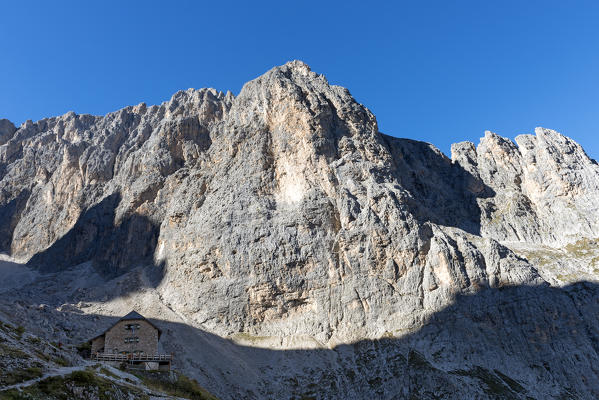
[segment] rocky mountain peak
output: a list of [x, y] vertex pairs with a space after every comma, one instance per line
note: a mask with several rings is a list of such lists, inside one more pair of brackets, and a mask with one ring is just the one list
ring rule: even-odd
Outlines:
[[[585, 302], [574, 303], [567, 293], [553, 296], [547, 286], [568, 284], [573, 273], [596, 280], [594, 240], [599, 236], [599, 168], [577, 143], [554, 131], [538, 128], [533, 135], [519, 135], [515, 142], [487, 131], [477, 146], [468, 141], [453, 145], [451, 161], [431, 144], [380, 134], [375, 116], [345, 89], [331, 84], [300, 61], [294, 61], [271, 70], [244, 85], [238, 96], [209, 89], [179, 91], [161, 105], [138, 104], [101, 116], [70, 114], [23, 124], [17, 131], [4, 122], [0, 145], [0, 251], [55, 279], [68, 275], [70, 282], [87, 282], [81, 275], [98, 277], [103, 285], [65, 290], [48, 289], [43, 301], [61, 309], [64, 304], [86, 313], [115, 314], [123, 302], [150, 317], [175, 316], [185, 321], [184, 336], [210, 350], [224, 337], [246, 347], [233, 349], [227, 366], [252, 364], [256, 342], [280, 350], [314, 348], [340, 351], [333, 356], [314, 354], [317, 359], [333, 363], [339, 377], [346, 359], [342, 352], [364, 355], [354, 344], [366, 340], [378, 364], [359, 373], [369, 374], [382, 365], [398, 365], [401, 373], [417, 347], [420, 363], [457, 389], [462, 387], [462, 371], [514, 371], [530, 392], [554, 393], [544, 387], [575, 386], [584, 394], [596, 389], [571, 381], [565, 353], [551, 370], [535, 367], [539, 354], [555, 353], [547, 339], [561, 330], [538, 332], [569, 308], [592, 315], [585, 289], [577, 294]], [[240, 379], [247, 371], [211, 374], [193, 361], [182, 360], [183, 367], [235, 387], [247, 398]], [[378, 397], [375, 383], [365, 389], [343, 380], [350, 397]], [[455, 341], [451, 327], [468, 332], [475, 326], [478, 337]], [[590, 344], [580, 359], [591, 365], [599, 358]], [[575, 324], [589, 343], [597, 343], [596, 334]], [[379, 353], [375, 339], [390, 338], [391, 344]], [[190, 349], [166, 335], [167, 343], [183, 352]], [[522, 342], [539, 344], [533, 355], [524, 352]], [[569, 335], [559, 334], [561, 349], [572, 345]], [[296, 389], [276, 388], [280, 399]], [[467, 355], [484, 353], [475, 366]], [[252, 383], [255, 393], [268, 393], [263, 386]], [[270, 375], [260, 369], [260, 382], [268, 381]], [[520, 325], [513, 321], [522, 311], [526, 315]], [[213, 361], [225, 369], [220, 353]], [[426, 385], [442, 393], [438, 382]], [[392, 353], [395, 360], [378, 360]], [[24, 293], [46, 293], [36, 288]]]
[[232, 112], [240, 122], [260, 117], [262, 121], [252, 121], [256, 123], [262, 123], [269, 131], [285, 132], [305, 136], [312, 140], [333, 140], [335, 136], [346, 134], [352, 124], [355, 132], [372, 135], [377, 132], [376, 119], [366, 108], [356, 102], [347, 89], [329, 84], [324, 76], [311, 71], [307, 65], [300, 61], [292, 61], [282, 66], [274, 68], [244, 86], [235, 101]]

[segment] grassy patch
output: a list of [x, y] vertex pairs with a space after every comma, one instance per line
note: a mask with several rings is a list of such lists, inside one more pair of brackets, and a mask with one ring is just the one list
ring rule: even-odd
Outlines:
[[14, 335], [15, 335], [20, 338], [21, 338], [25, 331], [25, 328], [22, 326], [15, 327], [11, 324], [5, 323], [0, 322], [0, 329], [7, 333]]
[[92, 398], [102, 400], [108, 400], [116, 398], [148, 399], [148, 396], [138, 389], [121, 387], [103, 378], [99, 377], [92, 372], [88, 371], [76, 371], [71, 374], [63, 377], [59, 376], [47, 378], [33, 385], [24, 388], [20, 391], [13, 390], [0, 392], [0, 400], [27, 399], [37, 400], [46, 399], [66, 400], [75, 399], [87, 399]]
[[21, 392], [15, 389], [14, 389], [9, 390], [0, 392], [0, 400], [20, 400], [25, 399], [25, 398]]
[[18, 336], [20, 338], [24, 334], [25, 330], [26, 329], [22, 326], [17, 326], [19, 327], [15, 328], [15, 332]]
[[10, 371], [1, 373], [0, 376], [0, 385], [4, 386], [8, 386], [16, 384], [40, 377], [42, 375], [42, 371], [40, 367], [29, 367], [29, 368]]
[[53, 360], [52, 361], [57, 364], [64, 367], [65, 366], [70, 366], [70, 362], [65, 359], [66, 358], [60, 357], [55, 357], [51, 359]]
[[175, 373], [173, 377], [170, 373], [156, 372], [136, 372], [133, 373], [141, 379], [144, 384], [150, 388], [157, 391], [163, 392], [169, 395], [194, 400], [217, 400], [216, 398], [198, 384], [198, 382], [180, 373]]
[[80, 384], [87, 385], [89, 385], [95, 383], [98, 379], [94, 373], [89, 371], [74, 371], [70, 376], [73, 382]]
[[11, 358], [22, 359], [29, 359], [32, 357], [26, 353], [21, 350], [5, 344], [4, 343], [0, 343], [0, 354], [3, 356]]
[[[584, 238], [574, 243], [568, 244], [561, 248], [553, 248], [545, 246], [541, 246], [535, 249], [514, 249], [517, 254], [525, 258], [534, 265], [554, 276], [560, 281], [566, 283], [579, 281], [588, 278], [590, 274], [596, 274], [599, 269], [599, 239], [594, 239]], [[582, 267], [565, 269], [561, 268], [560, 264], [560, 260], [564, 260], [568, 263], [573, 260]]]
[[531, 263], [540, 267], [544, 267], [553, 263], [555, 259], [560, 257], [560, 252], [552, 249], [538, 249], [536, 250], [516, 250], [516, 253], [522, 256], [527, 259]]
[[556, 277], [559, 280], [563, 282], [573, 282], [579, 280], [581, 276], [581, 274], [577, 273], [573, 273], [569, 274], [557, 274]]
[[121, 378], [117, 375], [111, 372], [111, 371], [104, 367], [101, 367], [99, 371], [103, 374], [110, 377], [117, 379], [119, 379]]
[[26, 340], [28, 342], [35, 345], [41, 343], [41, 339], [37, 337], [31, 336], [29, 337], [27, 337]]
[[10, 324], [8, 323], [4, 323], [0, 321], [0, 329], [5, 332], [8, 333], [14, 332], [15, 328]]
[[233, 339], [242, 341], [251, 342], [257, 342], [269, 339], [271, 337], [265, 336], [255, 336], [245, 332], [238, 332], [233, 335]]
[[46, 354], [41, 351], [37, 350], [35, 350], [35, 354], [41, 359], [47, 362], [51, 361], [51, 357], [50, 356]]
[[599, 239], [592, 239], [584, 238], [576, 242], [569, 244], [565, 246], [565, 250], [569, 253], [578, 258], [586, 256], [590, 253], [597, 250], [599, 246]]

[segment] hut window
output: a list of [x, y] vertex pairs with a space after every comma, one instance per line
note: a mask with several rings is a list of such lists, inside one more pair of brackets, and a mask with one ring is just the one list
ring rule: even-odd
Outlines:
[[125, 343], [138, 343], [139, 341], [139, 337], [127, 337], [124, 339]]
[[126, 330], [139, 329], [140, 327], [140, 325], [138, 324], [127, 324], [125, 327]]

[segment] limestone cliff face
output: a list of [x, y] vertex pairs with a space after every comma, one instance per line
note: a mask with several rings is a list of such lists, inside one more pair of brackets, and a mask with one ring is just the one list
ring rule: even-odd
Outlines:
[[452, 145], [452, 159], [476, 178], [476, 182], [485, 185], [493, 191], [493, 196], [477, 198], [477, 203], [480, 209], [481, 236], [494, 238], [508, 246], [535, 265], [545, 280], [557, 285], [584, 280], [596, 281], [599, 274], [599, 248], [597, 241], [599, 234], [599, 164], [587, 156], [581, 146], [570, 139], [552, 130], [537, 128], [534, 135], [519, 135], [514, 142], [487, 131], [478, 146], [467, 142]]
[[4, 249], [45, 270], [58, 270], [92, 259], [103, 272], [116, 275], [137, 264], [151, 262], [166, 266], [159, 289], [168, 303], [206, 329], [224, 336], [238, 332], [278, 336], [307, 335], [322, 343], [354, 340], [407, 330], [419, 325], [426, 315], [446, 305], [455, 293], [473, 291], [481, 287], [540, 282], [535, 269], [490, 238], [475, 237], [481, 224], [476, 196], [490, 197], [484, 177], [452, 162], [431, 145], [380, 135], [374, 116], [344, 89], [333, 85], [297, 61], [274, 69], [246, 85], [236, 98], [209, 90], [179, 92], [162, 106], [133, 106], [103, 117], [68, 115], [23, 125], [2, 148], [1, 202], [9, 212], [4, 213]]
[[[277, 347], [329, 347], [358, 340], [401, 336], [425, 326], [459, 296], [515, 285], [546, 286], [548, 279], [514, 242], [558, 247], [599, 237], [599, 169], [578, 144], [555, 132], [538, 128], [535, 135], [518, 136], [517, 144], [488, 132], [477, 148], [471, 143], [454, 144], [451, 161], [432, 145], [380, 134], [374, 114], [353, 99], [348, 90], [331, 84], [297, 60], [274, 69], [245, 85], [238, 97], [208, 89], [181, 91], [159, 107], [142, 104], [100, 117], [72, 114], [24, 124], [17, 130], [0, 126], [0, 249], [44, 271], [58, 271], [91, 260], [98, 272], [110, 277], [119, 276], [137, 266], [150, 265], [161, 273], [155, 287], [163, 303], [195, 327], [222, 336], [274, 337]], [[568, 381], [562, 366], [552, 379], [562, 383]], [[524, 369], [521, 376], [537, 376]]]
[[452, 159], [495, 192], [493, 198], [481, 200], [482, 218], [482, 235], [506, 241], [517, 241], [562, 246], [585, 237], [595, 238], [599, 236], [599, 165], [587, 156], [582, 147], [570, 139], [552, 130], [537, 128], [534, 135], [521, 135], [516, 138], [516, 144], [488, 131], [477, 147], [468, 142], [455, 144], [452, 148]]

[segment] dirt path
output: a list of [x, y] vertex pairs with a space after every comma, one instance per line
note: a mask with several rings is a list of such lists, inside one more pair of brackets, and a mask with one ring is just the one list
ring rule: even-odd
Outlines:
[[82, 366], [63, 367], [51, 370], [44, 374], [40, 377], [30, 380], [9, 386], [0, 388], [1, 391], [13, 389], [18, 389], [30, 386], [47, 378], [51, 377], [60, 376], [64, 376], [76, 371], [80, 371], [85, 369], [87, 365], [80, 365]]

